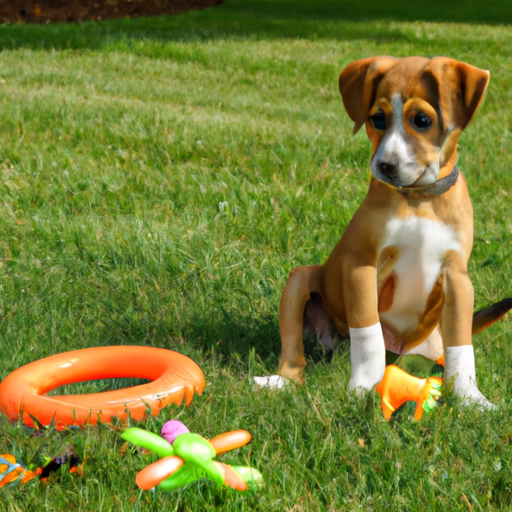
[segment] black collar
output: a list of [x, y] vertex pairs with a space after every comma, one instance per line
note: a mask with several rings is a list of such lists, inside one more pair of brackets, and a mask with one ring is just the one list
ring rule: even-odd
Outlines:
[[456, 183], [459, 173], [457, 166], [454, 166], [452, 172], [444, 178], [438, 180], [431, 184], [423, 186], [413, 187], [404, 187], [396, 188], [396, 191], [402, 195], [405, 199], [423, 199], [437, 197], [444, 193], [448, 190]]

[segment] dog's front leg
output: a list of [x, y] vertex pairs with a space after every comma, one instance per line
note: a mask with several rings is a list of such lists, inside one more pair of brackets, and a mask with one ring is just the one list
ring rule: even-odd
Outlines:
[[382, 379], [385, 369], [385, 344], [378, 313], [377, 274], [376, 267], [370, 263], [362, 265], [360, 256], [346, 257], [343, 267], [343, 293], [350, 339], [351, 375], [349, 383], [349, 390], [353, 390], [359, 395], [374, 388]]
[[485, 408], [494, 408], [495, 406], [484, 397], [477, 387], [476, 378], [474, 351], [471, 339], [472, 317], [474, 301], [473, 287], [467, 271], [466, 265], [459, 254], [448, 257], [444, 273], [445, 301], [440, 324], [445, 352], [445, 365], [444, 380], [447, 385], [452, 385], [454, 394], [459, 397], [466, 403], [475, 403]]

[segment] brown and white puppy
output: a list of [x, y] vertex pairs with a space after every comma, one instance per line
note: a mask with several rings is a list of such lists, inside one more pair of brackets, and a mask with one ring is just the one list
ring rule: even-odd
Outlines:
[[282, 349], [277, 376], [256, 378], [258, 384], [280, 387], [284, 377], [303, 383], [305, 363], [302, 331], [314, 332], [327, 347], [331, 346], [335, 331], [350, 337], [351, 373], [349, 388], [358, 392], [372, 389], [382, 378], [385, 366], [385, 349], [399, 354], [418, 353], [435, 360], [445, 354], [445, 381], [453, 383], [454, 393], [466, 401], [491, 406], [477, 388], [471, 335], [494, 322], [512, 307], [510, 298], [473, 316], [473, 289], [467, 268], [473, 242], [473, 211], [465, 180], [456, 167], [458, 138], [482, 102], [489, 79], [489, 72], [449, 58], [410, 58], [374, 57], [350, 63], [340, 75], [339, 84], [345, 108], [355, 124], [354, 134], [364, 125], [374, 150], [370, 165], [372, 174], [368, 194], [325, 264], [296, 268], [291, 272], [281, 298], [279, 316]]

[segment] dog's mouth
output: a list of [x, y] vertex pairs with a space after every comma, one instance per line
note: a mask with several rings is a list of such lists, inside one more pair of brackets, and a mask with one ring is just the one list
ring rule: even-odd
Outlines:
[[[442, 178], [438, 179], [439, 171], [433, 166], [425, 166], [419, 173], [409, 168], [409, 173], [405, 172], [400, 173], [398, 168], [396, 173], [389, 173], [386, 175], [382, 174], [372, 160], [371, 167], [372, 173], [377, 180], [393, 188], [400, 194], [407, 199], [422, 199], [435, 197], [440, 195], [447, 191], [456, 183], [459, 172], [455, 165], [451, 172]], [[407, 175], [411, 176], [409, 180], [403, 180]]]
[[413, 182], [408, 183], [404, 183], [404, 178], [398, 175], [394, 176], [375, 176], [378, 180], [397, 189], [420, 189], [427, 188], [431, 186], [435, 183], [435, 180], [430, 183], [424, 181], [421, 176]]
[[395, 188], [411, 188], [427, 186], [435, 182], [437, 177], [435, 172], [428, 166], [422, 167], [412, 160], [400, 160], [392, 155], [384, 160], [374, 155], [370, 165], [372, 174], [380, 181]]
[[414, 181], [411, 185], [408, 185], [408, 187], [413, 188], [424, 187], [429, 186], [433, 186], [437, 180], [438, 176], [438, 172], [435, 172], [430, 166], [426, 166], [423, 170], [418, 179]]
[[425, 167], [416, 179], [412, 178], [413, 181], [409, 180], [405, 180], [403, 175], [402, 177], [398, 172], [396, 175], [376, 176], [379, 180], [397, 189], [418, 190], [416, 191], [427, 190], [435, 186], [437, 179], [436, 173], [428, 167]]
[[454, 166], [452, 171], [446, 176], [426, 185], [421, 185], [415, 186], [415, 185], [404, 187], [397, 187], [397, 191], [403, 196], [408, 199], [426, 198], [430, 198], [438, 196], [450, 189], [456, 182], [459, 174], [458, 167]]

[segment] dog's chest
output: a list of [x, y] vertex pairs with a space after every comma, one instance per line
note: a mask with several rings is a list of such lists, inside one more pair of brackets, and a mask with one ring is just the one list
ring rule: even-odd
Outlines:
[[428, 299], [441, 274], [444, 257], [449, 250], [460, 251], [460, 242], [454, 229], [448, 225], [432, 219], [414, 216], [403, 219], [394, 218], [387, 222], [379, 253], [378, 276], [379, 296], [381, 300], [381, 316], [388, 324], [393, 325], [398, 332], [404, 333], [415, 330], [419, 320], [424, 313]]

